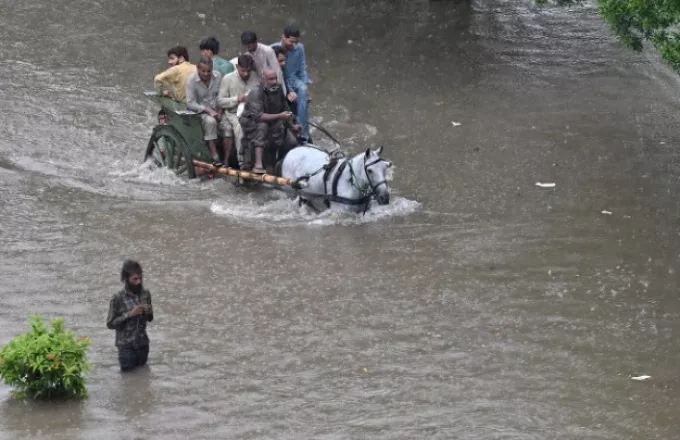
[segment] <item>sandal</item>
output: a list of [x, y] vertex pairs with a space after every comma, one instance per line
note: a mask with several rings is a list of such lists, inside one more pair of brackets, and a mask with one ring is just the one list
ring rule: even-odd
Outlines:
[[251, 172], [254, 174], [265, 174], [266, 172], [264, 168], [258, 167], [254, 167]]

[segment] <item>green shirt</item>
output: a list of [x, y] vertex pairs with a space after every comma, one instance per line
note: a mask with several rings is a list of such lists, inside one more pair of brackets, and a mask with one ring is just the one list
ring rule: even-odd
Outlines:
[[231, 62], [220, 57], [213, 57], [213, 69], [221, 73], [223, 79], [228, 73], [234, 72], [235, 68]]

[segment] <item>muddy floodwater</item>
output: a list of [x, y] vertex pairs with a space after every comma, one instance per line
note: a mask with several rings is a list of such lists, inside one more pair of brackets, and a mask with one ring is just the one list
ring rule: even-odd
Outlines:
[[[351, 439], [674, 440], [680, 436], [680, 312], [678, 278], [680, 246], [680, 81], [652, 52], [631, 53], [620, 46], [592, 7], [538, 9], [529, 1], [411, 1], [289, 0], [285, 2], [177, 1], [0, 0], [0, 267], [0, 344], [26, 330], [29, 314], [63, 318], [80, 335], [91, 337], [89, 399], [79, 403], [45, 404], [11, 400], [8, 387], [0, 386], [0, 440], [21, 439]], [[166, 49], [184, 43], [196, 62], [200, 37], [215, 34], [225, 57], [238, 55], [240, 32], [252, 28], [264, 42], [275, 42], [290, 16], [302, 24], [312, 86], [311, 117], [334, 134], [351, 154], [382, 145], [393, 164], [391, 204], [363, 215], [309, 214], [278, 193], [240, 190], [227, 181], [191, 181], [141, 165], [158, 108], [142, 95], [165, 64]], [[124, 376], [119, 372], [113, 334], [105, 325], [109, 298], [120, 288], [119, 271], [125, 257], [141, 261], [154, 304], [149, 367]]]

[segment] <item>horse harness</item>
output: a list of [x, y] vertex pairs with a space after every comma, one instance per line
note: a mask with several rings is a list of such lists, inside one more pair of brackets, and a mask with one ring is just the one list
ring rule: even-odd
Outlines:
[[[374, 185], [368, 173], [368, 168], [384, 159], [379, 158], [367, 164], [364, 159], [364, 169], [369, 186], [362, 188], [357, 187], [355, 181], [355, 175], [351, 163], [351, 159], [345, 158], [343, 159], [333, 158], [312, 176], [324, 170], [323, 180], [324, 182], [324, 204], [330, 209], [330, 201], [354, 206], [361, 205], [365, 205], [364, 212], [366, 211], [371, 200], [380, 185], [387, 184], [386, 179]], [[363, 196], [358, 199], [351, 199], [339, 196], [337, 192], [340, 179], [345, 169], [349, 165], [350, 174], [350, 182]], [[332, 171], [336, 166], [338, 167], [331, 184], [331, 193], [329, 194], [328, 188], [329, 178]]]

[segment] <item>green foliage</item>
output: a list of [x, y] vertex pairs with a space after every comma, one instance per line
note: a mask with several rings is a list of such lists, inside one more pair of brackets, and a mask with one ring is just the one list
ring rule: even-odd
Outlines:
[[[644, 41], [652, 43], [660, 52], [664, 60], [670, 64], [676, 71], [680, 71], [680, 33], [678, 27], [680, 23], [680, 0], [597, 0], [598, 10], [625, 46], [636, 51], [642, 50]], [[553, 3], [561, 5], [582, 4], [583, 0], [553, 0]], [[550, 0], [536, 0], [538, 4], [547, 4]]]
[[48, 399], [53, 398], [83, 398], [87, 396], [85, 373], [92, 369], [86, 359], [86, 351], [90, 344], [89, 338], [77, 338], [73, 332], [64, 330], [64, 319], [53, 319], [51, 328], [48, 328], [40, 317], [36, 315], [31, 318], [31, 331], [17, 337], [12, 340], [0, 350], [0, 376], [6, 384], [15, 388], [13, 395], [18, 398]]

